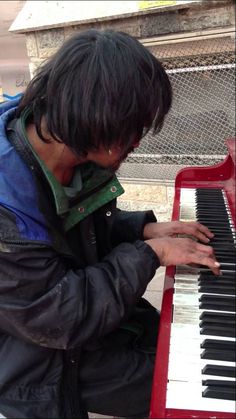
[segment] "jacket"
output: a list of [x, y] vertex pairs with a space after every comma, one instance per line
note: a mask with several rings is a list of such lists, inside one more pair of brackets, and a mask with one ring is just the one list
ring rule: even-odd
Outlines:
[[156, 221], [152, 211], [131, 213], [117, 210], [116, 198], [123, 190], [115, 177], [93, 165], [85, 165], [82, 169], [82, 188], [74, 199], [69, 202], [65, 192], [32, 149], [24, 133], [24, 120], [14, 118], [18, 102], [12, 101], [0, 105], [0, 206], [0, 413], [8, 418], [73, 418], [79, 416], [78, 386], [77, 373], [79, 366], [79, 352], [88, 346], [95, 345], [101, 338], [117, 328], [128, 317], [141, 297], [159, 265], [159, 260], [153, 251], [142, 239], [142, 232], [146, 222]]

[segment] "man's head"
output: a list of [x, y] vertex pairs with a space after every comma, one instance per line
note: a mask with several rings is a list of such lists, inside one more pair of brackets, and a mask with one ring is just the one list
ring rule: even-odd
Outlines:
[[33, 120], [40, 138], [46, 140], [42, 133], [41, 127], [43, 119], [50, 137], [65, 144], [78, 155], [86, 156], [88, 152], [95, 152], [100, 149], [107, 150], [120, 150], [121, 160], [152, 126], [155, 132], [161, 129], [164, 119], [171, 106], [172, 92], [169, 80], [161, 64], [139, 41], [127, 34], [121, 32], [107, 31], [99, 31], [91, 29], [77, 34], [66, 42], [39, 70], [37, 74], [28, 86], [18, 109], [18, 117], [25, 108], [31, 108]]

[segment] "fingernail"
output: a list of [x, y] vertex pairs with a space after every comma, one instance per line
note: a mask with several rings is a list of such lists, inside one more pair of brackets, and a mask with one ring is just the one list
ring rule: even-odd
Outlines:
[[216, 267], [220, 267], [220, 263], [219, 262], [215, 262], [214, 264]]

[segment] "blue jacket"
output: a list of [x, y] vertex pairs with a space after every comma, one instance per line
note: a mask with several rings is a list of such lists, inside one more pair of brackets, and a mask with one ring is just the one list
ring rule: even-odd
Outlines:
[[[78, 380], [74, 379], [72, 389], [68, 389], [79, 368], [79, 352], [118, 327], [123, 320], [127, 319], [144, 292], [148, 283], [152, 278], [159, 263], [158, 259], [152, 249], [142, 241], [142, 233], [145, 223], [156, 220], [151, 212], [139, 212], [129, 213], [116, 210], [116, 199], [106, 199], [103, 204], [87, 213], [84, 217], [78, 219], [75, 210], [65, 223], [66, 209], [57, 208], [50, 183], [50, 175], [40, 167], [39, 163], [28, 142], [24, 140], [18, 128], [20, 119], [15, 120], [15, 112], [18, 102], [13, 101], [0, 104], [0, 311], [0, 413], [8, 418], [55, 418], [78, 417]], [[96, 193], [104, 194], [111, 179], [83, 196], [84, 201], [91, 204]], [[81, 205], [80, 198], [77, 205]]]

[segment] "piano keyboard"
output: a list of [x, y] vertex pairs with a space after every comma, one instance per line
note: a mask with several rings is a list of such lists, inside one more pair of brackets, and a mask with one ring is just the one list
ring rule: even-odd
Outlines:
[[168, 377], [166, 408], [227, 412], [235, 412], [235, 384], [236, 370], [235, 357], [236, 349], [235, 330], [236, 322], [235, 305], [236, 287], [235, 266], [236, 246], [235, 231], [231, 217], [226, 195], [223, 190], [219, 189], [198, 188], [200, 189], [181, 189], [180, 208], [180, 220], [187, 221], [196, 220], [207, 226], [215, 235], [209, 244], [214, 248], [217, 260], [221, 263], [222, 276], [217, 277], [206, 267], [198, 267], [180, 266], [176, 268], [170, 346]]

